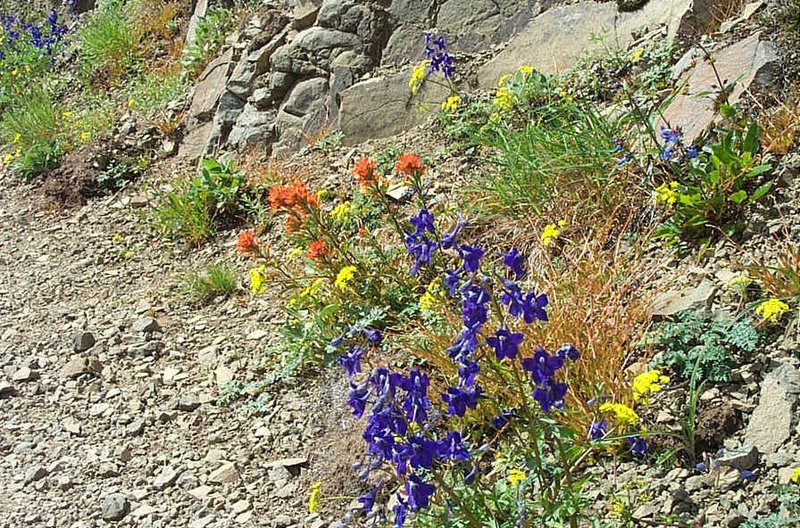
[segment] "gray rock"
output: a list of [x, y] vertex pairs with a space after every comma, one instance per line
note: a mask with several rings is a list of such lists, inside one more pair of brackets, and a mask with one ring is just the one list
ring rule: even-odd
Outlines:
[[228, 137], [228, 143], [232, 145], [243, 146], [265, 142], [274, 138], [275, 132], [275, 111], [260, 111], [255, 105], [248, 103], [244, 108], [237, 120]]
[[479, 0], [466, 3], [461, 0], [447, 0], [438, 8], [436, 26], [442, 34], [446, 35], [452, 40], [454, 49], [472, 52], [485, 48], [489, 43], [500, 43], [518, 31], [531, 19], [533, 5], [538, 11], [538, 5], [524, 0]]
[[274, 52], [284, 44], [288, 32], [288, 28], [283, 30], [273, 37], [268, 43], [245, 56], [237, 63], [228, 81], [227, 89], [238, 97], [245, 99], [252, 93], [256, 79], [268, 71], [270, 58]]
[[[664, 0], [650, 3], [634, 13], [620, 13], [614, 3], [579, 2], [574, 4], [554, 7], [533, 18], [527, 26], [511, 39], [505, 49], [478, 70], [478, 81], [481, 88], [489, 89], [494, 87], [501, 76], [514, 71], [521, 65], [529, 65], [544, 73], [553, 74], [573, 67], [577, 57], [586, 52], [602, 51], [610, 42], [623, 49], [634, 42], [634, 34], [644, 28], [666, 27], [667, 39], [672, 40], [678, 32], [686, 28], [692, 15], [698, 20], [709, 15], [700, 3], [692, 0]], [[608, 30], [605, 40], [601, 42], [592, 38], [601, 33]]]
[[39, 465], [36, 465], [31, 467], [26, 470], [25, 475], [24, 481], [26, 484], [31, 483], [38, 481], [48, 475], [47, 470], [43, 467]]
[[81, 331], [74, 334], [72, 338], [72, 344], [74, 352], [83, 352], [89, 350], [96, 342], [95, 338], [91, 332]]
[[0, 381], [0, 398], [6, 398], [12, 396], [16, 394], [16, 390], [14, 386], [8, 382], [3, 380], [4, 381]]
[[192, 120], [203, 122], [210, 120], [221, 96], [225, 89], [229, 72], [233, 65], [233, 49], [229, 48], [226, 52], [210, 63], [198, 79], [195, 85], [194, 93], [189, 111], [189, 115]]
[[778, 368], [767, 374], [761, 386], [759, 402], [750, 419], [745, 434], [745, 443], [756, 446], [760, 452], [769, 455], [775, 453], [778, 449], [792, 434], [794, 413], [800, 393], [800, 371], [792, 365], [782, 364]]
[[717, 72], [722, 80], [736, 81], [728, 96], [728, 102], [735, 103], [748, 90], [755, 85], [768, 85], [772, 83], [780, 60], [774, 44], [760, 41], [760, 35], [757, 33], [744, 40], [740, 41], [712, 54], [713, 66], [707, 61], [697, 61], [695, 66], [688, 75], [686, 87], [671, 103], [664, 113], [664, 119], [674, 126], [682, 127], [684, 144], [690, 144], [694, 142], [712, 127], [718, 116], [714, 97], [702, 96], [698, 94], [719, 92], [714, 86], [718, 84]]
[[217, 469], [209, 474], [208, 478], [208, 482], [216, 484], [223, 484], [236, 482], [239, 477], [238, 471], [233, 463], [225, 463]]
[[136, 436], [141, 435], [144, 431], [145, 427], [145, 423], [144, 419], [140, 417], [135, 419], [126, 426], [126, 432], [125, 430], [127, 436]]
[[99, 374], [102, 370], [102, 366], [98, 360], [79, 357], [71, 359], [62, 369], [61, 372], [61, 376], [68, 378], [76, 378], [84, 374]]
[[328, 89], [328, 81], [324, 78], [316, 78], [300, 82], [294, 88], [281, 109], [282, 111], [298, 117], [302, 117], [324, 105]]
[[339, 128], [344, 135], [343, 144], [354, 145], [370, 139], [387, 137], [412, 128], [422, 123], [441, 103], [449, 94], [449, 90], [444, 86], [427, 83], [421, 89], [414, 99], [407, 86], [411, 75], [411, 68], [405, 71], [388, 77], [382, 77], [359, 82], [341, 93], [341, 105], [339, 111]]
[[177, 403], [177, 409], [181, 411], [187, 412], [191, 412], [197, 409], [200, 405], [199, 399], [196, 394], [192, 393], [184, 393], [179, 396]]
[[695, 475], [690, 477], [685, 481], [684, 486], [685, 490], [690, 493], [697, 491], [701, 489], [705, 486], [705, 478], [701, 475]]
[[174, 484], [179, 476], [179, 472], [175, 470], [172, 466], [164, 466], [153, 481], [153, 487], [159, 490], [162, 490]]
[[130, 511], [130, 504], [127, 498], [123, 495], [119, 493], [115, 493], [106, 496], [102, 501], [101, 510], [101, 515], [104, 520], [118, 521], [124, 518]]
[[34, 381], [39, 378], [39, 374], [37, 371], [33, 370], [28, 367], [22, 367], [15, 372], [11, 377], [12, 381], [19, 382], [25, 382]]
[[155, 318], [149, 317], [143, 317], [145, 318], [140, 318], [134, 321], [131, 326], [131, 330], [135, 332], [144, 333], [160, 332], [161, 328]]
[[722, 455], [717, 459], [720, 465], [731, 467], [740, 470], [749, 470], [753, 468], [758, 464], [759, 458], [759, 453], [757, 448], [752, 445], [746, 445], [739, 448], [733, 449], [725, 449]]
[[651, 317], [658, 320], [670, 317], [682, 311], [697, 307], [708, 308], [713, 299], [716, 289], [714, 283], [707, 279], [703, 279], [699, 285], [681, 290], [671, 290], [657, 295], [650, 308]]
[[306, 29], [314, 24], [320, 9], [321, 2], [317, 0], [302, 0], [294, 6], [292, 12], [292, 22], [295, 29], [300, 30]]

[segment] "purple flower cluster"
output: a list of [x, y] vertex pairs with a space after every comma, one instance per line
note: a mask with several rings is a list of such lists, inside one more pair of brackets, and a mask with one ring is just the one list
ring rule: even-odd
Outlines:
[[410, 256], [414, 257], [414, 262], [411, 271], [411, 275], [416, 275], [422, 266], [430, 262], [437, 247], [438, 243], [431, 236], [435, 236], [434, 215], [425, 209], [422, 209], [417, 216], [410, 218], [409, 221], [414, 227], [414, 231], [407, 232], [404, 241], [408, 252]]
[[537, 347], [534, 357], [522, 359], [523, 369], [529, 372], [536, 386], [533, 392], [533, 397], [540, 405], [543, 412], [548, 412], [552, 409], [563, 409], [564, 401], [568, 388], [566, 383], [554, 381], [554, 374], [564, 366], [567, 360], [575, 361], [579, 359], [580, 355], [578, 351], [573, 345], [567, 344], [559, 348], [553, 356], [549, 354], [541, 347]]
[[429, 33], [425, 33], [425, 55], [431, 62], [426, 75], [430, 75], [437, 71], [441, 71], [446, 79], [450, 79], [455, 71], [454, 61], [452, 56], [448, 53], [444, 36], [435, 37]]
[[[364, 468], [360, 475], [364, 479], [370, 471], [386, 464], [391, 465], [397, 474], [405, 479], [404, 494], [397, 497], [398, 502], [394, 509], [395, 526], [403, 526], [408, 511], [418, 511], [427, 507], [436, 489], [434, 485], [423, 480], [426, 471], [432, 470], [437, 463], [447, 461], [459, 462], [470, 460], [470, 454], [459, 431], [450, 431], [437, 437], [433, 434], [433, 423], [437, 417], [431, 410], [432, 406], [428, 396], [429, 378], [417, 368], [412, 368], [407, 375], [391, 372], [386, 366], [374, 370], [364, 382], [352, 383], [348, 404], [357, 418], [362, 417], [371, 401], [370, 410], [363, 437], [367, 445], [368, 460], [362, 464]], [[374, 506], [377, 489], [373, 489], [359, 499], [366, 513], [370, 514]], [[341, 357], [348, 358], [353, 355], [352, 350]]]
[[675, 151], [679, 146], [681, 142], [681, 136], [682, 134], [680, 128], [670, 128], [662, 125], [660, 131], [660, 138], [664, 141], [664, 145], [661, 150], [661, 159], [668, 162], [673, 156]]
[[[64, 37], [67, 33], [67, 25], [60, 24], [58, 15], [55, 10], [51, 10], [47, 15], [44, 23], [40, 25], [29, 22], [24, 22], [10, 15], [0, 15], [0, 21], [5, 39], [4, 47], [10, 50], [16, 51], [21, 43], [28, 43], [48, 56], [52, 55], [55, 47]], [[0, 61], [5, 58], [3, 51], [0, 51]]]

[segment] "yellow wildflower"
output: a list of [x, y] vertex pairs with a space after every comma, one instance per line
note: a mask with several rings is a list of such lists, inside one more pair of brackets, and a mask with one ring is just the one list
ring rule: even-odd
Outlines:
[[133, 258], [136, 254], [135, 250], [131, 249], [126, 249], [120, 256], [124, 259], [129, 259]]
[[3, 158], [3, 164], [6, 165], [10, 164], [13, 161], [14, 157], [11, 153], [6, 153]]
[[442, 110], [448, 113], [455, 113], [458, 109], [459, 104], [461, 99], [458, 94], [453, 94], [446, 99], [441, 105]]
[[418, 65], [413, 68], [411, 77], [409, 81], [409, 87], [412, 94], [416, 94], [423, 83], [425, 79], [430, 63], [431, 62], [427, 60], [422, 60]]
[[493, 106], [502, 112], [511, 110], [514, 105], [514, 92], [510, 88], [503, 86], [497, 90], [494, 98], [492, 102]]
[[21, 140], [22, 137], [20, 133], [16, 133], [13, 138], [13, 142], [14, 144], [18, 144]]
[[251, 290], [253, 294], [259, 294], [265, 292], [266, 274], [266, 267], [263, 265], [255, 268], [251, 268], [249, 271]]
[[512, 468], [509, 472], [508, 479], [512, 486], [516, 486], [525, 480], [526, 476], [524, 471], [516, 468]]
[[643, 373], [635, 377], [633, 381], [633, 391], [634, 401], [638, 401], [643, 400], [644, 403], [649, 403], [648, 395], [655, 394], [661, 391], [663, 386], [669, 382], [670, 378], [662, 374], [660, 370], [655, 369]]
[[642, 56], [644, 51], [642, 48], [638, 48], [631, 53], [629, 57], [630, 62], [636, 62], [641, 59]]
[[674, 181], [668, 183], [664, 183], [656, 188], [656, 197], [657, 201], [670, 205], [674, 205], [677, 201], [679, 194], [676, 190], [679, 186], [678, 182]]
[[744, 295], [749, 287], [754, 281], [748, 275], [744, 274], [735, 277], [728, 281], [726, 285], [729, 289], [740, 294], [740, 295]]
[[617, 422], [621, 425], [631, 427], [636, 426], [639, 422], [639, 418], [636, 412], [631, 408], [624, 404], [608, 403], [609, 402], [601, 404], [599, 412], [613, 414]]
[[320, 506], [321, 498], [321, 489], [322, 483], [318, 481], [312, 484], [309, 500], [309, 504], [308, 507], [309, 513], [313, 513], [317, 512]]
[[130, 98], [127, 103], [128, 108], [132, 108], [136, 105], [136, 101], [132, 98]]
[[91, 133], [87, 131], [80, 133], [80, 140], [83, 142], [88, 142], [91, 138]]
[[799, 484], [800, 484], [800, 467], [797, 467], [793, 472], [790, 478], [792, 482]]
[[72, 112], [70, 111], [63, 111], [61, 115], [64, 119], [68, 118], [72, 116]]
[[115, 233], [112, 238], [111, 241], [113, 245], [118, 245], [122, 243], [124, 239], [123, 235], [119, 233]]
[[347, 222], [349, 219], [354, 207], [352, 203], [347, 201], [338, 205], [329, 213], [336, 223], [342, 224]]
[[419, 306], [421, 310], [431, 311], [435, 308], [438, 302], [436, 298], [431, 293], [426, 291], [419, 299]]
[[334, 283], [335, 287], [339, 288], [340, 290], [344, 290], [348, 287], [348, 283], [355, 277], [355, 273], [358, 269], [354, 266], [350, 265], [342, 268], [337, 275]]
[[19, 70], [15, 69], [11, 71], [11, 75], [14, 77], [16, 77], [18, 75], [18, 71]]
[[304, 253], [304, 249], [299, 247], [295, 248], [288, 253], [288, 256], [287, 254], [288, 259], [293, 260], [300, 256]]
[[546, 225], [541, 235], [541, 242], [545, 247], [549, 247], [555, 239], [559, 237], [560, 233], [560, 229], [557, 227], [563, 227], [567, 223], [564, 221], [559, 221], [558, 226], [555, 224], [550, 224]]
[[509, 81], [513, 78], [513, 74], [509, 73], [500, 77], [497, 84], [498, 88], [502, 88], [505, 87], [509, 84]]
[[323, 278], [317, 278], [312, 281], [306, 288], [299, 293], [300, 298], [310, 297], [314, 297], [317, 293], [323, 281]]
[[524, 76], [529, 76], [534, 72], [534, 68], [528, 65], [523, 65], [518, 68], [518, 71]]
[[789, 310], [789, 306], [784, 302], [778, 299], [774, 298], [762, 302], [756, 307], [755, 312], [765, 321], [772, 323], [777, 323]]

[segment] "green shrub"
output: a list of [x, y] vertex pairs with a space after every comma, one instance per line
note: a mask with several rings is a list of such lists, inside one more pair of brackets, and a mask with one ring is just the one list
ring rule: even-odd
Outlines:
[[685, 379], [690, 379], [696, 374], [698, 380], [708, 380], [714, 382], [725, 382], [729, 379], [731, 368], [737, 364], [737, 356], [752, 353], [760, 342], [760, 336], [749, 320], [734, 322], [714, 319], [705, 314], [694, 312], [683, 312], [677, 315], [677, 321], [656, 324], [645, 338], [645, 344], [653, 348], [662, 355], [656, 362], [657, 366], [669, 367]]
[[36, 87], [21, 96], [0, 115], [0, 139], [9, 149], [4, 160], [16, 173], [25, 178], [30, 178], [47, 171], [57, 165], [63, 152], [63, 144], [62, 129], [64, 116], [48, 89]]
[[183, 239], [192, 245], [198, 245], [213, 235], [223, 222], [242, 212], [242, 201], [247, 193], [243, 174], [235, 170], [233, 162], [221, 162], [208, 158], [203, 161], [200, 175], [193, 179], [178, 182], [178, 188], [165, 194], [155, 209], [153, 219], [158, 230], [166, 237]]
[[236, 272], [230, 265], [221, 264], [206, 266], [201, 272], [191, 271], [184, 276], [182, 280], [184, 290], [188, 298], [197, 303], [205, 303], [222, 296], [228, 297], [236, 293], [238, 289], [238, 278]]
[[200, 73], [208, 62], [216, 53], [224, 42], [226, 35], [233, 26], [234, 18], [229, 10], [222, 8], [211, 8], [204, 17], [199, 20], [196, 30], [195, 38], [184, 50], [181, 60], [184, 76], [193, 77]]
[[109, 0], [102, 3], [85, 18], [77, 34], [78, 41], [77, 46], [80, 70], [86, 79], [108, 85], [116, 85], [136, 62], [138, 41], [135, 25], [130, 15], [130, 4], [124, 0]]

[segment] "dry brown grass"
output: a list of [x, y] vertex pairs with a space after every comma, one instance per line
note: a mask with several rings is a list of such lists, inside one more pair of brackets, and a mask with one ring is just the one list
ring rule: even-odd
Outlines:
[[762, 132], [762, 144], [765, 151], [781, 155], [787, 155], [796, 140], [797, 131], [800, 126], [800, 99], [796, 93], [789, 101], [780, 103], [776, 108], [766, 112], [759, 122]]
[[758, 262], [746, 268], [749, 276], [757, 281], [770, 296], [778, 298], [800, 298], [800, 246], [788, 240], [778, 254], [776, 263]]

